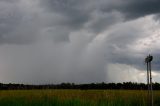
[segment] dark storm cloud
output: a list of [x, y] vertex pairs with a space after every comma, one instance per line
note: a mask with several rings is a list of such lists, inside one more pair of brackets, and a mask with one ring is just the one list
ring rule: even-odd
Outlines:
[[[112, 71], [113, 66], [130, 68], [140, 70], [144, 70], [144, 59], [147, 54], [144, 42], [138, 44], [137, 41], [150, 37], [152, 33], [148, 32], [154, 25], [154, 21], [150, 15], [158, 14], [160, 10], [159, 1], [157, 0], [0, 0], [0, 66], [0, 71], [4, 74], [0, 74], [0, 79], [5, 82], [10, 82], [35, 83], [54, 83], [69, 82], [84, 83], [108, 81], [113, 81], [115, 73], [112, 73], [112, 77], [107, 78], [108, 66]], [[158, 46], [153, 51], [153, 56], [158, 57]], [[153, 68], [158, 71], [158, 60], [155, 60], [154, 65], [156, 68]], [[157, 25], [154, 30], [158, 30], [159, 26]], [[117, 74], [121, 74], [121, 70], [118, 70]], [[109, 79], [113, 77], [113, 80]]]
[[52, 12], [53, 11], [64, 14], [65, 15], [69, 17], [69, 19], [71, 19], [73, 23], [82, 23], [86, 21], [90, 16], [93, 11], [100, 10], [96, 12], [110, 12], [115, 10], [118, 11], [122, 12], [128, 19], [136, 18], [151, 14], [155, 14], [160, 12], [160, 1], [158, 0], [115, 0], [111, 1], [105, 0], [98, 0], [100, 1], [94, 0], [83, 0], [79, 1], [71, 0], [46, 0], [44, 1], [40, 0], [42, 1], [42, 5], [48, 9], [48, 11]]
[[[34, 35], [35, 37], [36, 30], [38, 26], [37, 27], [38, 23], [35, 27], [36, 22], [33, 20], [26, 20], [26, 16], [27, 17], [32, 14], [26, 12], [25, 7], [21, 6], [20, 2], [19, 0], [15, 0], [13, 3], [13, 0], [1, 0], [0, 3], [0, 33], [0, 44], [6, 43], [11, 44], [26, 44], [31, 43], [34, 39]], [[35, 17], [33, 16], [35, 15], [31, 16], [29, 17]]]
[[[152, 14], [159, 13], [160, 9], [160, 5], [159, 7], [160, 1], [158, 0], [119, 0], [120, 1], [115, 0], [111, 1], [103, 0], [98, 1], [96, 0], [83, 0], [79, 1], [71, 0], [38, 0], [40, 5], [38, 5], [38, 9], [44, 8], [44, 13], [39, 13], [41, 14], [37, 19], [31, 20], [32, 22], [28, 21], [26, 21], [24, 17], [31, 16], [29, 17], [34, 17], [34, 13], [32, 14], [28, 14], [26, 10], [28, 9], [24, 7], [23, 7], [20, 0], [1, 0], [1, 9], [0, 16], [1, 14], [0, 23], [0, 27], [1, 33], [0, 38], [1, 38], [0, 42], [3, 43], [22, 43], [29, 43], [33, 42], [32, 40], [34, 39], [35, 33], [31, 33], [26, 35], [25, 33], [20, 33], [18, 34], [14, 32], [15, 31], [17, 31], [18, 27], [25, 26], [27, 23], [27, 27], [25, 27], [26, 32], [35, 32], [36, 29], [30, 28], [31, 27], [34, 25], [32, 23], [33, 21], [36, 27], [40, 25], [37, 23], [45, 23], [45, 26], [41, 26], [44, 27], [48, 27], [49, 24], [49, 28], [46, 28], [47, 33], [54, 33], [53, 39], [56, 41], [69, 41], [69, 36], [70, 32], [77, 30], [84, 29], [84, 28], [94, 32], [95, 33], [99, 33], [104, 30], [108, 27], [113, 25], [119, 21], [123, 20], [124, 16], [127, 19], [132, 19], [144, 16], [150, 14]], [[45, 15], [45, 19], [38, 18], [40, 17], [44, 17]], [[60, 15], [56, 18], [54, 18], [56, 15]], [[35, 20], [40, 20], [38, 21], [40, 22], [35, 22]], [[53, 19], [52, 18], [46, 19], [49, 17], [53, 17]], [[13, 31], [15, 34], [11, 33]], [[28, 23], [30, 22], [30, 26]]]
[[[62, 31], [64, 27], [68, 27], [69, 32], [72, 32], [73, 30], [77, 30], [85, 28], [86, 29], [94, 32], [95, 33], [99, 33], [109, 27], [120, 21], [126, 20], [130, 20], [145, 16], [147, 15], [159, 13], [160, 11], [160, 5], [159, 7], [160, 1], [158, 0], [115, 0], [111, 1], [105, 0], [83, 0], [79, 1], [71, 0], [40, 0], [40, 6], [45, 9], [45, 12], [50, 12], [48, 13], [53, 14], [55, 13], [61, 15], [62, 19], [56, 19], [59, 23], [59, 25], [63, 26]], [[69, 33], [65, 33], [67, 34], [60, 37], [66, 37]], [[62, 39], [63, 42], [63, 38]]]
[[60, 14], [63, 18], [64, 19], [59, 22], [60, 25], [65, 25], [67, 27], [71, 27], [69, 28], [75, 29], [81, 27], [82, 27], [83, 24], [89, 20], [89, 10], [83, 8], [84, 5], [87, 5], [85, 0], [78, 1], [72, 0], [49, 0], [45, 1], [41, 0], [42, 4], [41, 2], [42, 8], [43, 6], [46, 10], [46, 12], [49, 12], [55, 14], [53, 13], [57, 13]]
[[130, 19], [144, 16], [151, 14], [156, 14], [160, 12], [160, 1], [158, 0], [129, 0], [130, 2], [126, 4], [127, 5], [119, 9], [123, 12], [125, 13], [123, 14], [126, 14], [127, 19], [128, 18], [132, 18]]
[[[120, 1], [116, 0], [112, 0], [114, 1], [112, 2], [109, 4], [110, 3], [103, 1], [105, 0], [99, 0], [102, 1], [99, 7], [100, 10], [104, 12], [109, 12], [115, 10], [120, 11], [126, 18], [127, 19], [133, 19], [145, 16], [151, 14], [156, 14], [160, 12], [160, 1], [158, 0], [118, 0]], [[99, 2], [98, 0], [97, 4]]]
[[[56, 21], [54, 22], [49, 21], [49, 26], [53, 26], [51, 30], [54, 31], [56, 30], [57, 33], [53, 36], [53, 39], [56, 41], [69, 41], [69, 36], [70, 32], [77, 30], [79, 30], [84, 27], [84, 24], [89, 21], [90, 18], [89, 13], [90, 10], [86, 9], [83, 8], [84, 5], [88, 5], [85, 0], [78, 1], [72, 0], [66, 0], [68, 1], [60, 0], [51, 0], [43, 1], [45, 0], [40, 0], [40, 7], [44, 8], [44, 12], [55, 15], [56, 15], [60, 16], [54, 20]], [[56, 24], [57, 26], [54, 25]]]

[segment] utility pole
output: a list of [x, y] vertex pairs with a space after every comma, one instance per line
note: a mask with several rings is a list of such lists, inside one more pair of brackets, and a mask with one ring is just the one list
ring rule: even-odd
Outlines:
[[153, 60], [153, 56], [151, 56], [150, 54], [145, 58], [145, 62], [147, 65], [147, 78], [148, 92], [148, 96], [149, 106], [153, 106], [153, 92], [152, 83], [152, 79], [151, 66], [151, 61]]

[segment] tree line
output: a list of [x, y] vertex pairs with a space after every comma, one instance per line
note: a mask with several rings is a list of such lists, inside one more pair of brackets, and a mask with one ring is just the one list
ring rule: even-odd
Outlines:
[[[98, 83], [82, 84], [66, 83], [57, 84], [53, 84], [39, 85], [34, 85], [20, 84], [16, 84], [12, 83], [6, 84], [0, 83], [0, 89], [3, 90], [18, 90], [19, 88], [19, 90], [23, 89], [21, 90], [37, 89], [79, 89], [83, 90], [94, 89], [116, 89], [133, 90], [147, 90], [147, 84], [143, 83], [128, 82], [118, 83], [107, 83], [101, 82], [103, 83]], [[160, 90], [160, 83], [156, 83], [158, 82], [154, 83], [153, 84], [153, 89], [156, 90]]]

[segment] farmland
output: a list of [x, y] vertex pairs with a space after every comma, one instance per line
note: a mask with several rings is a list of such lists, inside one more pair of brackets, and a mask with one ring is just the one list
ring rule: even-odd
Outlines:
[[[1, 90], [0, 93], [0, 106], [146, 106], [147, 104], [147, 91], [143, 90], [53, 90], [49, 89], [51, 90]], [[160, 106], [160, 91], [154, 91], [154, 106]]]

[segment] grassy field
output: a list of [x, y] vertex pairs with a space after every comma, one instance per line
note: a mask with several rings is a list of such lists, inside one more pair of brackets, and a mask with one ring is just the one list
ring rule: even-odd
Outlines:
[[[0, 93], [0, 106], [147, 106], [147, 91], [129, 90], [7, 90], [1, 90]], [[154, 106], [160, 106], [160, 91], [154, 91]]]

